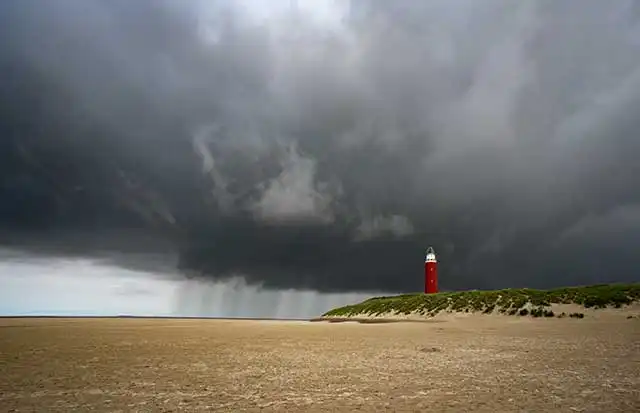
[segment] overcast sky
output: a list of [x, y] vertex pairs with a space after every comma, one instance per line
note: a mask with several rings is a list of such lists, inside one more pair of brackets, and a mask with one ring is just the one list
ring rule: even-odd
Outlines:
[[[308, 290], [330, 293], [403, 292], [421, 290], [423, 252], [431, 244], [439, 255], [442, 289], [537, 287], [639, 280], [636, 262], [640, 241], [640, 6], [632, 0], [485, 0], [314, 1], [136, 0], [3, 0], [0, 11], [0, 242], [33, 258], [98, 260], [108, 268], [154, 274], [232, 285], [229, 276], [245, 280], [237, 289]], [[3, 263], [0, 280], [14, 287], [26, 281]], [[45, 270], [29, 284], [34, 289], [63, 274]], [[70, 270], [63, 277], [85, 277]], [[91, 278], [110, 277], [98, 271]]]

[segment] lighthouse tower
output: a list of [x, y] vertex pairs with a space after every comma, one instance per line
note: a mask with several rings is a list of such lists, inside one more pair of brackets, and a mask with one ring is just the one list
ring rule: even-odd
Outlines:
[[435, 253], [433, 248], [429, 247], [426, 251], [425, 262], [424, 266], [425, 276], [424, 294], [437, 293], [438, 291], [437, 261]]

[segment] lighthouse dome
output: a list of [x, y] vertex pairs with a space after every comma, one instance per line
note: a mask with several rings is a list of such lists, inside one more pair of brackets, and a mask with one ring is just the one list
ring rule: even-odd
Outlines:
[[429, 247], [426, 252], [425, 261], [426, 262], [436, 262], [436, 257], [435, 252], [432, 247]]

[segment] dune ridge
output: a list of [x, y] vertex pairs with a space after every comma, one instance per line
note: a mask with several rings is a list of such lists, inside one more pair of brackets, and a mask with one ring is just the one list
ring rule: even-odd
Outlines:
[[444, 320], [452, 318], [483, 316], [506, 316], [542, 318], [560, 318], [611, 317], [640, 318], [640, 283], [633, 284], [606, 284], [586, 286], [567, 287], [547, 290], [523, 289], [509, 289], [485, 291], [477, 290], [428, 294], [407, 294], [395, 296], [374, 297], [360, 303], [332, 309], [321, 316], [320, 320], [333, 321], [382, 320], [431, 321]]

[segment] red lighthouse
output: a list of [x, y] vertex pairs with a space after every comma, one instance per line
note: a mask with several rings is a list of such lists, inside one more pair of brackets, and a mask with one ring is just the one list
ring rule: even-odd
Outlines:
[[437, 262], [435, 253], [433, 248], [429, 247], [426, 251], [424, 270], [425, 270], [425, 283], [424, 292], [425, 294], [436, 293], [438, 292]]

